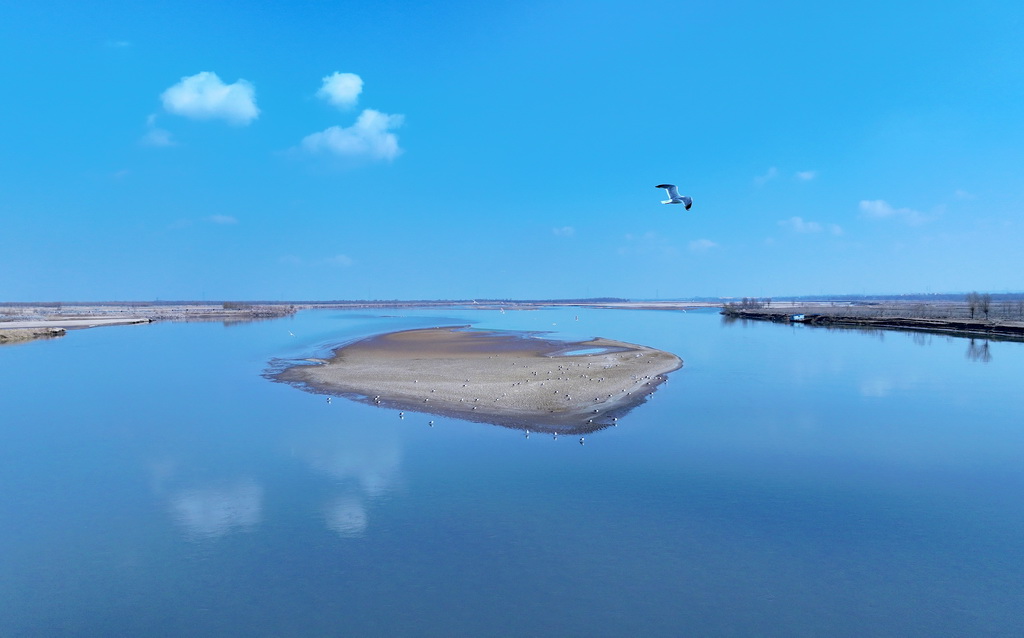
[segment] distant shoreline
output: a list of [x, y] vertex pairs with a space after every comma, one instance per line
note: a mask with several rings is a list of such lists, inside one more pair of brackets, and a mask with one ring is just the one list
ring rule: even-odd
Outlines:
[[541, 339], [529, 333], [481, 331], [449, 326], [382, 334], [338, 348], [329, 360], [299, 361], [266, 376], [314, 393], [341, 396], [384, 407], [453, 417], [523, 429], [571, 434], [590, 432], [616, 424], [619, 417], [640, 404], [666, 379], [665, 375], [682, 367], [682, 360], [676, 355], [644, 346], [600, 338], [579, 342], [563, 342]]
[[300, 310], [321, 309], [381, 309], [443, 307], [462, 307], [486, 310], [533, 310], [545, 307], [583, 307], [608, 309], [661, 310], [677, 311], [720, 306], [707, 302], [682, 302], [674, 301], [636, 302], [613, 299], [593, 300], [527, 301], [377, 301], [276, 303], [272, 302], [137, 302], [12, 303], [0, 304], [0, 345], [40, 338], [56, 336], [55, 329], [73, 330], [104, 326], [139, 324], [166, 321], [217, 321], [227, 325], [291, 316]]
[[153, 323], [159, 321], [218, 321], [227, 324], [271, 319], [291, 315], [297, 311], [293, 306], [260, 306], [241, 303], [214, 305], [181, 305], [153, 306], [113, 303], [109, 304], [42, 305], [0, 304], [0, 345], [19, 343], [36, 339], [63, 336], [67, 331], [105, 326], [118, 326]]
[[1024, 341], [1024, 320], [1016, 320], [1006, 317], [987, 319], [965, 316], [969, 312], [965, 304], [941, 305], [903, 304], [867, 306], [863, 305], [803, 304], [779, 308], [726, 306], [721, 313], [728, 320], [753, 320], [852, 329], [913, 331], [961, 337]]

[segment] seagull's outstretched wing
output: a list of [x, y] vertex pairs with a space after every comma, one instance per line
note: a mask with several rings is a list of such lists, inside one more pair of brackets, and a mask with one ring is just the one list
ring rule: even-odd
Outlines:
[[682, 196], [681, 198], [683, 205], [684, 203], [685, 210], [689, 211], [692, 205], [692, 198], [688, 196]]
[[667, 192], [670, 199], [674, 200], [679, 198], [679, 194], [676, 186], [672, 184], [661, 184], [656, 186], [656, 188], [665, 189]]

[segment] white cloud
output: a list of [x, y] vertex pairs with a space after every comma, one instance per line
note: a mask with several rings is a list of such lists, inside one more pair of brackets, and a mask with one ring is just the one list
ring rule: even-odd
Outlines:
[[795, 174], [795, 176], [798, 180], [805, 181], [809, 181], [814, 179], [817, 175], [817, 171], [810, 170], [806, 171], [800, 171]]
[[954, 195], [957, 199], [964, 200], [972, 200], [976, 198], [974, 194], [962, 189], [957, 189], [954, 191]]
[[822, 226], [816, 222], [806, 221], [797, 215], [787, 220], [780, 221], [779, 225], [789, 228], [798, 233], [814, 233], [822, 231]]
[[802, 217], [795, 216], [777, 223], [781, 226], [786, 227], [797, 233], [809, 234], [822, 232], [826, 230], [833, 235], [841, 235], [843, 232], [841, 227], [835, 224], [822, 224], [817, 222], [804, 220]]
[[563, 226], [565, 227], [553, 228], [552, 230], [553, 234], [557, 236], [564, 237], [570, 237], [574, 235], [575, 231], [574, 227], [570, 226]]
[[195, 119], [223, 119], [234, 125], [246, 125], [257, 118], [260, 111], [256, 105], [254, 88], [248, 81], [241, 79], [232, 84], [224, 84], [215, 73], [204, 71], [192, 76], [183, 77], [180, 82], [172, 86], [161, 94], [163, 105], [168, 112]]
[[762, 186], [773, 179], [778, 176], [778, 169], [775, 167], [770, 167], [765, 174], [754, 177], [754, 183], [758, 186]]
[[222, 225], [228, 225], [237, 224], [238, 222], [237, 218], [229, 215], [215, 214], [207, 218], [209, 222]]
[[131, 45], [130, 41], [120, 40], [107, 40], [104, 44], [105, 47], [115, 49], [121, 49], [130, 47]]
[[405, 116], [385, 114], [371, 109], [365, 109], [359, 116], [355, 124], [347, 128], [332, 126], [320, 132], [309, 135], [302, 140], [302, 147], [311, 153], [326, 152], [341, 156], [352, 157], [364, 157], [381, 160], [392, 160], [402, 152], [397, 137], [390, 129], [400, 127]]
[[864, 215], [870, 218], [877, 219], [900, 219], [909, 224], [915, 225], [929, 221], [929, 217], [922, 212], [907, 208], [895, 208], [883, 200], [862, 200], [859, 204], [859, 208]]
[[171, 133], [165, 129], [157, 128], [152, 128], [140, 139], [143, 145], [155, 147], [167, 147], [177, 145]]
[[351, 266], [354, 262], [354, 260], [348, 256], [343, 254], [339, 254], [332, 257], [328, 258], [324, 260], [327, 264], [335, 266], [344, 267]]
[[717, 247], [717, 243], [708, 239], [697, 239], [689, 242], [688, 247], [691, 252], [704, 252]]
[[318, 91], [316, 95], [321, 98], [340, 108], [348, 108], [355, 105], [362, 90], [363, 81], [357, 74], [336, 72], [322, 79], [322, 86]]

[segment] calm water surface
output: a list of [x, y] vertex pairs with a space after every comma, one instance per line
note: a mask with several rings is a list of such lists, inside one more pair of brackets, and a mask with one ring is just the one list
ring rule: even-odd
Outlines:
[[[0, 348], [0, 636], [640, 635], [979, 636], [1024, 634], [1024, 345], [894, 333], [866, 333], [764, 324], [723, 324], [717, 313], [558, 309], [524, 312], [395, 310], [392, 316], [324, 310], [253, 324], [167, 323], [76, 331], [62, 339]], [[558, 338], [609, 337], [669, 350], [686, 362], [649, 400], [613, 427], [577, 440], [427, 415], [394, 411], [311, 394], [260, 377], [272, 359], [315, 355], [346, 341], [391, 330], [468, 323], [484, 328], [551, 331]]]

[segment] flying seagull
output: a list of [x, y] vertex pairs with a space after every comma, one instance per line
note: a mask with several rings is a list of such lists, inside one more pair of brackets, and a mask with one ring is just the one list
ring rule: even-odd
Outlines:
[[660, 202], [663, 204], [683, 204], [686, 210], [690, 209], [692, 205], [692, 199], [688, 196], [682, 196], [680, 195], [676, 186], [672, 184], [659, 184], [655, 188], [665, 189], [670, 199]]

